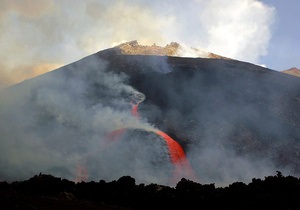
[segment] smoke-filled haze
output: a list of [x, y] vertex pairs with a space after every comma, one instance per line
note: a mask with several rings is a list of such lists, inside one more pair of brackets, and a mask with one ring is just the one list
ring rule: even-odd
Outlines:
[[[203, 183], [212, 182], [223, 185], [235, 181], [248, 181], [255, 177], [263, 177], [279, 170], [286, 174], [299, 174], [298, 165], [300, 147], [298, 143], [299, 131], [298, 109], [299, 105], [299, 85], [297, 78], [271, 71], [259, 66], [232, 60], [224, 60], [169, 58], [156, 56], [112, 56], [107, 59], [107, 51], [90, 56], [72, 64], [0, 91], [0, 179], [8, 181], [27, 178], [41, 172], [78, 181], [84, 180], [117, 179], [121, 176], [128, 175], [133, 176], [139, 182], [151, 182], [174, 185], [172, 177], [181, 178], [181, 172], [177, 173], [175, 161], [184, 156], [180, 150], [172, 150], [168, 148], [179, 148], [171, 141], [166, 141], [157, 134], [157, 129], [167, 132], [181, 144], [187, 157], [191, 162], [192, 172], [185, 175]], [[134, 108], [141, 101], [141, 119], [135, 118], [138, 114]], [[124, 135], [117, 135], [123, 128], [127, 129]], [[240, 69], [246, 69], [241, 74]]]
[[[107, 62], [98, 58], [91, 57], [87, 60], [80, 61], [78, 65], [70, 66], [61, 71], [52, 72], [25, 84], [24, 90], [13, 87], [6, 92], [1, 92], [0, 117], [1, 148], [0, 153], [0, 180], [9, 180], [24, 179], [41, 172], [55, 175], [67, 178], [71, 180], [76, 180], [80, 174], [76, 170], [81, 164], [89, 165], [89, 173], [83, 180], [95, 180], [102, 178], [107, 180], [116, 179], [126, 173], [138, 178], [142, 176], [145, 181], [146, 168], [153, 171], [153, 166], [146, 166], [154, 158], [149, 149], [162, 153], [167, 157], [167, 151], [164, 146], [153, 144], [155, 138], [158, 144], [164, 142], [152, 135], [152, 141], [146, 141], [145, 136], [141, 138], [143, 132], [133, 132], [130, 139], [134, 144], [120, 140], [116, 142], [108, 137], [109, 132], [128, 127], [134, 129], [153, 131], [155, 128], [142, 119], [138, 120], [131, 115], [131, 100], [141, 99], [143, 95], [127, 84], [127, 77], [123, 74], [115, 74], [107, 69]], [[135, 151], [143, 151], [144, 158], [134, 159]], [[151, 179], [151, 174], [147, 174], [148, 180], [159, 181]], [[165, 177], [158, 176], [162, 179]]]
[[0, 26], [1, 30], [0, 37], [1, 58], [0, 65], [0, 88], [5, 87], [54, 69], [72, 62], [103, 49], [114, 46], [125, 41], [138, 40], [140, 44], [151, 45], [155, 43], [162, 46], [174, 41], [189, 46], [213, 52], [225, 56], [254, 63], [261, 64], [261, 57], [268, 55], [268, 47], [272, 36], [271, 31], [277, 9], [258, 0], [216, 0], [206, 1], [200, 0], [178, 1], [168, 0], [164, 1], [128, 0], [121, 1], [111, 0], [89, 0], [85, 1], [75, 0], [71, 1], [67, 0], [1, 0], [0, 5]]
[[[164, 116], [171, 120], [175, 126], [190, 128], [189, 117], [193, 116], [199, 123], [197, 129], [191, 130], [189, 135], [203, 137], [197, 144], [187, 148], [187, 156], [194, 161], [195, 170], [204, 182], [228, 183], [237, 180], [246, 181], [255, 176], [263, 176], [273, 172], [277, 169], [272, 159], [287, 146], [281, 142], [266, 150], [270, 152], [258, 160], [249, 154], [237, 155], [231, 147], [226, 148], [217, 141], [222, 138], [227, 140], [241, 117], [239, 112], [229, 116], [228, 109], [240, 110], [255, 128], [267, 136], [274, 135], [274, 139], [285, 139], [288, 132], [271, 117], [261, 120], [261, 110], [257, 110], [255, 101], [249, 104], [241, 99], [242, 108], [234, 103], [240, 101], [239, 96], [228, 100], [218, 86], [202, 90], [208, 87], [197, 85], [207, 82], [200, 74], [185, 83], [177, 84], [164, 82], [159, 90], [166, 93], [164, 101], [174, 99], [179, 108], [188, 105], [189, 115], [180, 113], [176, 108], [163, 110], [145, 102], [144, 113], [149, 117], [139, 120], [131, 115], [132, 101], [134, 97], [142, 98], [144, 93], [140, 93], [128, 84], [128, 77], [122, 73], [118, 74], [108, 67], [111, 63], [96, 56], [91, 56], [72, 65], [67, 65], [93, 53], [116, 45], [126, 41], [137, 40], [140, 44], [147, 45], [157, 44], [163, 46], [173, 41], [189, 46], [239, 60], [262, 64], [267, 56], [277, 9], [258, 0], [194, 0], [184, 1], [109, 0], [71, 0], [2, 0], [0, 4], [0, 89], [58, 68], [65, 65], [62, 71], [58, 70], [4, 90], [0, 91], [0, 181], [27, 178], [40, 172], [53, 174], [74, 180], [78, 174], [78, 163], [89, 166], [88, 180], [116, 179], [123, 175], [132, 175], [140, 181], [149, 181], [168, 184], [172, 168], [170, 164], [166, 144], [155, 132], [157, 128], [150, 124], [152, 118]], [[135, 60], [131, 62], [142, 66], [141, 71], [148, 70], [162, 78], [174, 69], [162, 58], [151, 57], [144, 60]], [[246, 93], [251, 97], [258, 92], [269, 96], [266, 101], [271, 104], [268, 110], [280, 119], [284, 104], [278, 94], [266, 84], [261, 84], [261, 89]], [[107, 139], [107, 133], [125, 127], [130, 129], [124, 138], [112, 145]], [[250, 82], [248, 78], [239, 78], [229, 83], [223, 84], [222, 88], [229, 91], [237, 90]], [[200, 106], [205, 98], [210, 101], [222, 102], [222, 108], [213, 113]], [[226, 65], [227, 60], [220, 60], [208, 68], [219, 68], [220, 72], [245, 67]], [[290, 156], [298, 160], [299, 154], [296, 147]], [[295, 106], [298, 102], [298, 95], [289, 96]], [[289, 165], [280, 167], [283, 172], [290, 173]], [[145, 90], [152, 85], [143, 80]], [[291, 118], [293, 123], [297, 121], [294, 114]], [[217, 135], [216, 129], [225, 129]], [[206, 125], [206, 133], [200, 125]], [[262, 127], [258, 126], [257, 122], [264, 123]], [[282, 91], [283, 86], [279, 86], [278, 91]], [[253, 65], [261, 71], [266, 70]], [[290, 129], [289, 121], [285, 125]], [[273, 143], [267, 140], [268, 145]]]

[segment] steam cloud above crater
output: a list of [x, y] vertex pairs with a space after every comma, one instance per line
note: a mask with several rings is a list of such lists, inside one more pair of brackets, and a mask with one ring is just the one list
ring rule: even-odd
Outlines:
[[267, 53], [268, 44], [271, 36], [270, 30], [276, 10], [256, 0], [215, 0], [207, 1], [199, 0], [177, 1], [170, 0], [164, 1], [129, 0], [121, 1], [112, 0], [108, 1], [89, 0], [85, 1], [75, 0], [71, 2], [66, 0], [59, 1], [51, 0], [20, 1], [16, 0], [5, 0], [0, 2], [0, 24], [1, 30], [0, 39], [1, 55], [0, 68], [0, 89], [7, 86], [38, 75], [74, 61], [102, 49], [107, 48], [125, 41], [137, 40], [142, 44], [153, 44], [166, 45], [172, 41], [176, 41], [183, 44], [212, 52], [225, 56], [250, 62], [259, 63], [261, 57]]

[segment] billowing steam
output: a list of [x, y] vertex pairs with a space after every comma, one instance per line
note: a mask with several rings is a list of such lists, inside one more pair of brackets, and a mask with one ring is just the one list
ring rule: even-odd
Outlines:
[[[0, 180], [10, 180], [27, 178], [40, 172], [53, 174], [73, 180], [76, 176], [76, 167], [79, 161], [92, 154], [96, 154], [92, 159], [104, 161], [105, 165], [99, 165], [96, 172], [100, 174], [99, 177], [89, 174], [94, 178], [117, 178], [122, 174], [111, 171], [108, 166], [118, 165], [127, 166], [122, 160], [129, 160], [122, 154], [107, 158], [108, 153], [103, 146], [107, 134], [113, 130], [124, 127], [139, 128], [149, 128], [153, 129], [150, 125], [137, 120], [131, 114], [131, 97], [136, 96], [141, 96], [137, 99], [142, 100], [142, 95], [126, 83], [127, 79], [124, 74], [116, 74], [107, 71], [105, 61], [91, 57], [87, 60], [78, 62], [87, 69], [77, 68], [73, 66], [61, 71], [54, 71], [32, 80], [28, 83], [23, 83], [27, 89], [23, 91], [16, 86], [1, 93], [0, 118], [1, 147], [0, 152]], [[139, 147], [138, 140], [135, 147]]]
[[134, 177], [140, 182], [154, 182], [164, 184], [175, 184], [183, 176], [189, 178], [195, 178], [192, 169], [184, 151], [180, 145], [168, 135], [147, 123], [138, 113], [138, 105], [145, 100], [145, 95], [139, 92], [127, 84], [127, 76], [123, 73], [118, 74], [107, 68], [107, 61], [93, 56], [66, 67], [62, 71], [57, 70], [23, 83], [24, 90], [17, 85], [1, 92], [0, 119], [1, 146], [0, 153], [0, 180], [9, 180], [24, 179], [41, 172], [47, 173], [77, 181], [100, 180], [98, 179], [112, 180], [124, 175], [130, 175]]
[[0, 39], [1, 56], [0, 67], [0, 88], [13, 84], [72, 62], [99, 50], [107, 48], [125, 41], [137, 40], [142, 44], [153, 45], [151, 44], [165, 45], [175, 41], [188, 46], [206, 50], [224, 56], [256, 63], [260, 63], [260, 58], [267, 53], [268, 43], [271, 35], [270, 28], [274, 15], [274, 8], [268, 6], [257, 0], [212, 0], [208, 1], [198, 0], [190, 0], [185, 2], [169, 0], [161, 2], [157, 0], [153, 1], [141, 0], [142, 1], [92, 0], [83, 1], [77, 0], [71, 1], [37, 0], [26, 0], [22, 1], [16, 0], [1, 0], [0, 5], [0, 26], [1, 30]]

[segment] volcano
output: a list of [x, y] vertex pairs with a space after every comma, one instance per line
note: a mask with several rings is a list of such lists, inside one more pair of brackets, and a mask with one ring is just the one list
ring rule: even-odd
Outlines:
[[[173, 163], [179, 160], [171, 152], [169, 143], [176, 144], [177, 152], [182, 148], [183, 155], [194, 175], [195, 181], [211, 182], [222, 185], [235, 181], [249, 181], [254, 177], [262, 177], [278, 171], [296, 176], [300, 176], [300, 78], [249, 63], [236, 60], [192, 48], [188, 50], [188, 57], [182, 57], [185, 48], [174, 42], [164, 47], [156, 46], [143, 46], [134, 41], [101, 51], [58, 69], [7, 88], [1, 91], [0, 118], [1, 127], [0, 176], [1, 180], [11, 180], [28, 178], [40, 172], [75, 180], [78, 172], [78, 163], [82, 163], [87, 180], [113, 180], [125, 175], [133, 176], [140, 182], [153, 182], [169, 185], [177, 166]], [[190, 173], [178, 173], [183, 177], [193, 179]], [[106, 137], [115, 131], [119, 131], [108, 142]], [[137, 95], [143, 98], [142, 102], [137, 99]]]

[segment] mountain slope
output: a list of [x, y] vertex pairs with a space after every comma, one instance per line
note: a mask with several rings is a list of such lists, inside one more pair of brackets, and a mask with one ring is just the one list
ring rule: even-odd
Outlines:
[[[47, 173], [74, 180], [79, 170], [85, 172], [87, 180], [113, 180], [125, 175], [133, 176], [140, 182], [154, 182], [162, 184], [169, 184], [170, 172], [173, 166], [168, 162], [168, 150], [152, 133], [153, 129], [160, 129], [175, 139], [183, 148], [198, 178], [194, 181], [216, 183], [222, 185], [235, 181], [249, 181], [254, 177], [263, 177], [277, 170], [286, 174], [299, 175], [300, 131], [300, 79], [295, 77], [248, 63], [235, 60], [218, 58], [188, 58], [159, 55], [123, 55], [118, 48], [112, 48], [92, 55], [64, 67], [6, 89], [1, 94], [0, 116], [1, 122], [1, 168], [0, 177], [5, 180], [29, 177], [40, 172]], [[106, 138], [107, 134], [121, 128], [129, 128], [129, 134], [114, 143]], [[140, 121], [131, 115], [132, 104], [140, 94], [146, 97], [139, 105]]]

